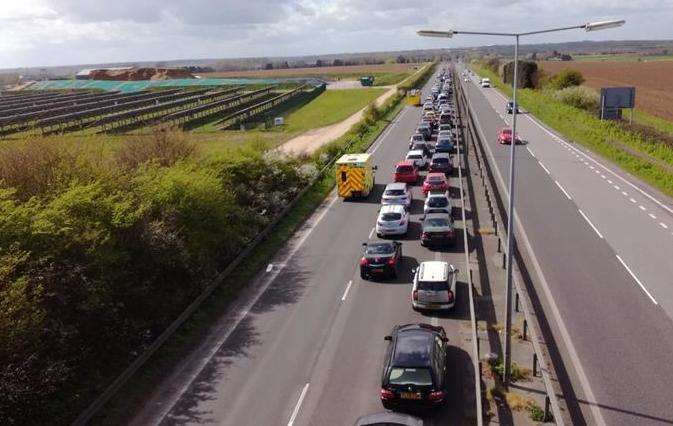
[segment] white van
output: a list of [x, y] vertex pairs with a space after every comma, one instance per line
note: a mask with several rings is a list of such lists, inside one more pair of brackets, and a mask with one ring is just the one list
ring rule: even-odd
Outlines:
[[491, 82], [489, 78], [482, 78], [481, 81], [481, 87], [487, 87], [485, 88], [491, 87]]
[[411, 298], [413, 309], [442, 310], [452, 309], [455, 305], [456, 297], [456, 283], [458, 271], [454, 266], [442, 261], [427, 261], [421, 263], [414, 274]]

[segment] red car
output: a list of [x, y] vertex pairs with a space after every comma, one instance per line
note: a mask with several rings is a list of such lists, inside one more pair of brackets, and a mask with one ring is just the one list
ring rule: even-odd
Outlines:
[[[503, 144], [511, 144], [512, 136], [512, 132], [511, 128], [502, 128], [499, 133], [498, 136], [498, 143]], [[517, 136], [516, 139], [516, 143], [519, 144], [521, 143], [521, 139]]]
[[431, 191], [439, 191], [444, 192], [449, 189], [449, 183], [444, 173], [438, 172], [440, 173], [428, 173], [424, 182], [422, 188], [423, 193], [427, 195]]
[[412, 160], [405, 160], [400, 162], [396, 165], [394, 174], [393, 178], [394, 182], [416, 183], [419, 178], [419, 169]]

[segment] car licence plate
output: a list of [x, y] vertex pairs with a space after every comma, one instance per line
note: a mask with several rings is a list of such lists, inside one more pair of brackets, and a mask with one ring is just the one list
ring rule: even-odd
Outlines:
[[379, 269], [372, 269], [372, 272], [375, 273], [382, 273], [383, 271], [383, 269], [381, 268], [377, 268]]
[[419, 393], [409, 392], [402, 392], [401, 394], [401, 398], [404, 399], [408, 399], [417, 400], [421, 399], [421, 395]]

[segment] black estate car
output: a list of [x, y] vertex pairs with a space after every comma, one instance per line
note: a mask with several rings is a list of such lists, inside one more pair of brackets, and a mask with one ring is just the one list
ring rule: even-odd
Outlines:
[[385, 337], [389, 343], [385, 354], [380, 395], [383, 406], [387, 409], [422, 408], [434, 408], [444, 403], [446, 396], [447, 345], [448, 339], [443, 327], [420, 323], [414, 324], [401, 325], [394, 327], [390, 335]]

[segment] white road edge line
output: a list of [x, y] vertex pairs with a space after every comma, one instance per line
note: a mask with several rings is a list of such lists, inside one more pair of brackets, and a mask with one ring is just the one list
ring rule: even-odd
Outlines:
[[568, 193], [559, 182], [555, 180], [554, 182], [569, 200], [572, 200], [571, 196]]
[[542, 162], [538, 161], [538, 162], [540, 165], [545, 171], [548, 175], [551, 175], [550, 171], [548, 170]]
[[287, 426], [293, 426], [294, 422], [295, 421], [298, 414], [301, 406], [305, 397], [310, 384], [311, 383], [306, 383], [303, 388], [300, 395], [299, 399], [295, 407]]
[[578, 210], [581, 215], [595, 232], [601, 239], [604, 239], [603, 235], [602, 235], [594, 225], [584, 213], [581, 209], [578, 209]]
[[632, 271], [624, 261], [617, 253], [616, 255], [617, 258], [627, 271], [637, 283], [640, 287], [655, 305], [658, 305], [658, 303], [638, 278]]
[[349, 281], [343, 294], [341, 300], [343, 302], [346, 300], [347, 296], [352, 284], [352, 280], [349, 280]]

